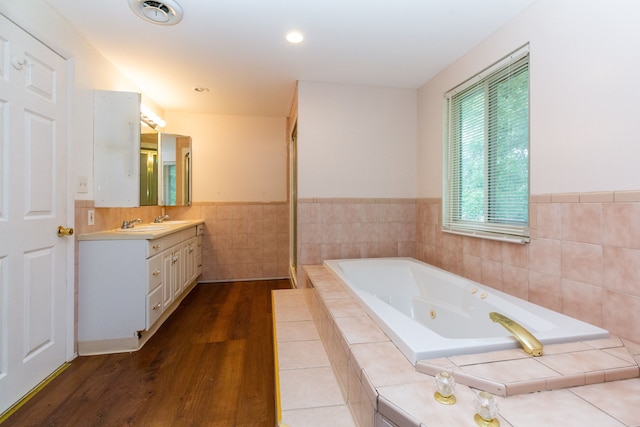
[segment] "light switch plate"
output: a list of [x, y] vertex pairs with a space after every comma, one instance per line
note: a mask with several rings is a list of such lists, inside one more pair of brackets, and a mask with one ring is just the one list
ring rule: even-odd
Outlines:
[[95, 223], [95, 216], [94, 209], [88, 209], [88, 225], [94, 225]]

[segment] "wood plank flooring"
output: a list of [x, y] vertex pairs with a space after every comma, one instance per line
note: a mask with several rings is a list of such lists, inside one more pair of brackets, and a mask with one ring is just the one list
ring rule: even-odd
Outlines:
[[75, 358], [69, 367], [4, 422], [2, 426], [155, 426], [274, 427], [275, 421], [274, 363], [270, 290], [290, 288], [288, 279], [206, 284], [198, 284], [152, 338], [138, 352]]

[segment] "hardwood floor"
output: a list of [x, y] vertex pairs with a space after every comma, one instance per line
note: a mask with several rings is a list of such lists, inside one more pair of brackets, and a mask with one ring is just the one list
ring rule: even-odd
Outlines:
[[69, 367], [7, 419], [3, 426], [167, 426], [274, 427], [275, 421], [274, 363], [270, 290], [290, 288], [288, 280], [198, 284], [155, 335], [138, 352], [110, 355], [77, 357]]

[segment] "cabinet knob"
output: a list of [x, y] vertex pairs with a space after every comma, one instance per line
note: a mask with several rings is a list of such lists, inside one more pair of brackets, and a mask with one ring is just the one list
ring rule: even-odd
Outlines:
[[158, 310], [161, 308], [161, 303], [156, 304], [158, 305], [154, 305], [152, 309], [153, 311]]
[[156, 250], [159, 249], [160, 249], [161, 245], [160, 244], [156, 244], [151, 247]]
[[153, 272], [152, 275], [155, 276], [159, 275], [160, 274], [160, 270], [157, 270]]

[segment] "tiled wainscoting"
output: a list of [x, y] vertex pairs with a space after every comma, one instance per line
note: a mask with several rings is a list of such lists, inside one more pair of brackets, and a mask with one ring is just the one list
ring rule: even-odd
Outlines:
[[300, 199], [298, 205], [298, 265], [317, 265], [326, 259], [415, 256], [416, 232], [416, 199]]
[[[196, 203], [188, 207], [165, 207], [164, 211], [173, 219], [202, 219], [206, 222], [203, 238], [203, 272], [198, 281], [218, 281], [288, 277], [289, 249], [289, 207], [287, 202], [279, 203]], [[162, 213], [162, 208], [156, 206], [133, 208], [93, 208], [93, 201], [76, 201], [75, 212], [76, 235], [119, 227], [124, 219], [141, 218], [145, 223], [151, 222]], [[95, 225], [87, 226], [87, 209], [95, 209]]]
[[[479, 388], [460, 384], [456, 387], [457, 403], [448, 407], [434, 400], [434, 377], [420, 372], [409, 362], [344, 288], [340, 281], [322, 266], [305, 266], [303, 288], [295, 290], [274, 291], [274, 311], [279, 381], [283, 426], [342, 426], [381, 427], [393, 426], [408, 427], [474, 425], [474, 400]], [[497, 389], [500, 425], [504, 427], [605, 425], [609, 427], [631, 427], [640, 425], [640, 414], [636, 409], [640, 403], [640, 378], [618, 379], [638, 376], [640, 345], [613, 337], [609, 340], [550, 346], [547, 354], [535, 361], [519, 349], [430, 361], [452, 371], [454, 376], [470, 373], [492, 387], [491, 379], [497, 374], [508, 383], [517, 377], [518, 394], [507, 397]], [[532, 366], [541, 363], [549, 366], [544, 374], [547, 378], [548, 391], [532, 393], [522, 387], [538, 382], [541, 370], [535, 366], [521, 367], [529, 362]], [[563, 370], [575, 370], [576, 361], [584, 368], [581, 385], [576, 387], [575, 374], [569, 375], [570, 381], [564, 381]], [[505, 369], [504, 364], [518, 364], [516, 372]], [[345, 407], [349, 408], [352, 417], [345, 415]]]
[[[532, 236], [530, 244], [520, 245], [447, 234], [440, 231], [441, 199], [300, 199], [298, 206], [298, 266], [320, 264], [324, 259], [399, 256], [411, 256], [465, 277], [604, 328], [621, 337], [640, 342], [640, 204], [640, 192], [603, 192], [599, 193], [536, 195], [531, 198], [530, 217]], [[204, 270], [200, 280], [215, 281], [288, 276], [289, 203], [202, 203], [183, 208], [164, 208], [174, 219], [199, 218], [206, 220], [203, 246]], [[77, 201], [76, 206], [76, 222], [77, 234], [118, 227], [123, 219], [140, 217], [147, 223], [162, 212], [158, 207], [95, 209], [96, 226], [86, 226], [88, 208], [92, 208], [91, 201]]]
[[537, 195], [531, 197], [530, 218], [532, 237], [530, 243], [522, 245], [454, 235], [441, 232], [441, 199], [300, 199], [298, 207], [298, 266], [319, 264], [326, 259], [410, 256], [508, 293], [607, 329], [618, 336], [640, 342], [640, 192], [599, 192], [588, 193]]

